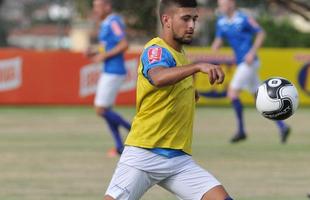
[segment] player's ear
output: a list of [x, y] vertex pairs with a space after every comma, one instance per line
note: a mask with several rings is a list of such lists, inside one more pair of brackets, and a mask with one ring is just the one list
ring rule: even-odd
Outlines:
[[168, 15], [162, 15], [162, 20], [163, 26], [167, 27], [168, 28], [172, 27], [171, 26], [171, 17]]

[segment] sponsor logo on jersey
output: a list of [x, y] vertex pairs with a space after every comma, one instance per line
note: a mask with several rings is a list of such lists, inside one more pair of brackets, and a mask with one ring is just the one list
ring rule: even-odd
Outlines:
[[157, 61], [160, 61], [162, 57], [162, 49], [159, 47], [151, 47], [148, 51], [148, 57], [149, 63], [153, 63]]
[[0, 92], [14, 90], [20, 87], [22, 83], [22, 62], [21, 58], [11, 58], [13, 59], [0, 60]]

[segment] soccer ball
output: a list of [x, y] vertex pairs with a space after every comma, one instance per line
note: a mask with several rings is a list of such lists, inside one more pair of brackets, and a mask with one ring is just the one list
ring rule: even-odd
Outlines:
[[298, 94], [297, 90], [293, 84], [285, 78], [279, 77], [275, 77], [267, 80], [262, 83], [259, 87], [256, 94], [256, 107], [259, 112], [265, 117], [269, 119], [276, 120], [282, 120], [286, 119], [292, 115], [296, 110], [298, 106]]

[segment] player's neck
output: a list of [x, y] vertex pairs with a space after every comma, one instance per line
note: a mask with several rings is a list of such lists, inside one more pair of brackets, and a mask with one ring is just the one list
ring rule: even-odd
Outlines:
[[102, 16], [101, 16], [100, 20], [101, 18], [101, 21], [105, 20], [108, 16], [112, 14], [112, 12], [110, 12], [106, 14]]
[[180, 43], [176, 41], [171, 38], [165, 37], [161, 37], [165, 42], [166, 43], [175, 50], [179, 52], [183, 51], [182, 50], [182, 44], [180, 44]]
[[231, 10], [227, 12], [227, 17], [230, 19], [234, 17], [236, 10], [234, 9]]

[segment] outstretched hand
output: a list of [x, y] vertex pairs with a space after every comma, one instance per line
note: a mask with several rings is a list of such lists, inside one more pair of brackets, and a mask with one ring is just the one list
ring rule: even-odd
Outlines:
[[223, 83], [225, 76], [225, 75], [221, 67], [220, 66], [206, 63], [198, 63], [199, 71], [203, 73], [208, 74], [210, 84], [213, 85], [215, 83], [219, 84]]

